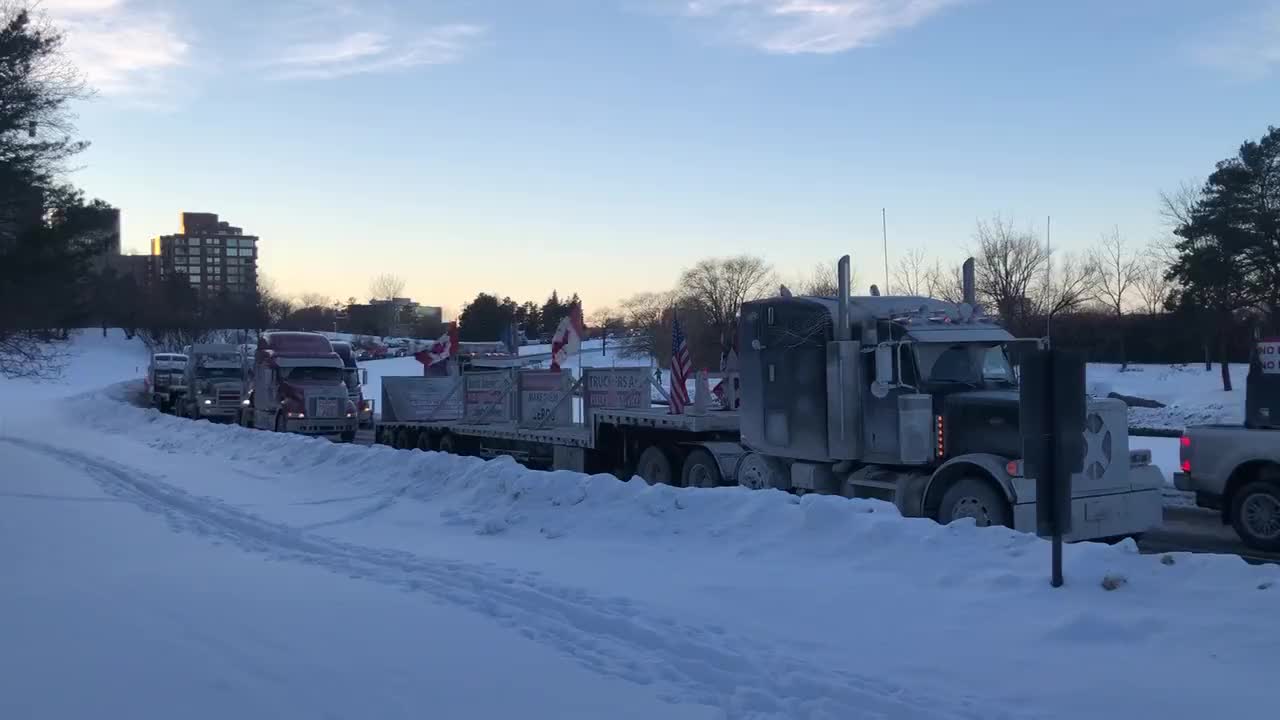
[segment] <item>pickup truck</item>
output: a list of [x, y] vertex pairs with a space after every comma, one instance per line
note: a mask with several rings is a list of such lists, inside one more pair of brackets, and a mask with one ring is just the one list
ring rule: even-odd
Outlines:
[[1188, 426], [1180, 440], [1180, 472], [1174, 475], [1175, 486], [1180, 490], [1195, 493], [1197, 505], [1221, 511], [1223, 523], [1230, 523], [1246, 544], [1259, 550], [1280, 551], [1280, 430], [1224, 425]]
[[1180, 440], [1180, 470], [1174, 478], [1176, 488], [1195, 493], [1197, 505], [1221, 511], [1224, 524], [1229, 522], [1248, 546], [1265, 551], [1280, 551], [1280, 338], [1267, 338], [1257, 342], [1251, 358], [1246, 390], [1245, 421], [1243, 425], [1205, 425], [1188, 427]]

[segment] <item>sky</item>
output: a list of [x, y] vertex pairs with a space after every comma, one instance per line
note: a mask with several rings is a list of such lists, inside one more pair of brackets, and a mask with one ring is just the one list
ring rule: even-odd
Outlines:
[[67, 51], [98, 92], [77, 107], [79, 131], [91, 143], [70, 180], [122, 209], [124, 248], [145, 253], [149, 237], [177, 231], [180, 211], [210, 211], [260, 237], [260, 271], [283, 293], [366, 298], [371, 277], [388, 271], [403, 277], [412, 298], [455, 311], [479, 291], [539, 301], [552, 291], [580, 293], [589, 313], [639, 291], [672, 289], [681, 270], [703, 257], [746, 253], [764, 257], [789, 278], [850, 252], [860, 283], [883, 282], [882, 207], [891, 263], [916, 247], [947, 263], [963, 260], [977, 220], [997, 215], [1041, 233], [1051, 215], [1053, 245], [1065, 251], [1083, 251], [1114, 227], [1136, 248], [1164, 234], [1158, 194], [1204, 178], [1218, 161], [1280, 121], [1280, 0], [1072, 0], [371, 0], [164, 2], [149, 0], [41, 0], [40, 5], [67, 34]]

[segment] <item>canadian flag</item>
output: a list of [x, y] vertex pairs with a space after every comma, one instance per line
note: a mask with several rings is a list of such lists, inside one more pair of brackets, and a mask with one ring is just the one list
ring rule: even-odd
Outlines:
[[551, 351], [551, 370], [559, 370], [561, 365], [572, 353], [576, 353], [580, 349], [582, 337], [586, 334], [580, 307], [574, 307], [570, 314], [563, 318], [552, 338]]
[[430, 346], [416, 353], [414, 357], [425, 366], [430, 367], [446, 360], [457, 353], [458, 338], [457, 322], [450, 324], [448, 330]]

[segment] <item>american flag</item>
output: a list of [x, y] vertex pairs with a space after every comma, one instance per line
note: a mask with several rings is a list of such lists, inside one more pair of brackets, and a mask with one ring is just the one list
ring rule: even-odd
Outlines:
[[669, 414], [683, 414], [685, 407], [690, 403], [687, 387], [687, 379], [692, 375], [691, 358], [685, 335], [677, 318], [673, 317], [672, 322], [672, 356], [670, 372], [670, 395]]

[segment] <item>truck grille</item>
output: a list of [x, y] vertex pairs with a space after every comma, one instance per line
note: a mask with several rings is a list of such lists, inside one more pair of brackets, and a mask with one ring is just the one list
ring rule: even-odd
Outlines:
[[239, 407], [241, 400], [241, 394], [239, 390], [218, 390], [216, 397], [216, 403], [218, 407], [227, 408]]
[[309, 401], [308, 414], [314, 418], [336, 418], [342, 416], [343, 405], [343, 401], [337, 398], [314, 398]]

